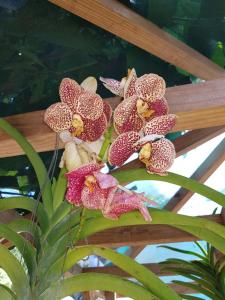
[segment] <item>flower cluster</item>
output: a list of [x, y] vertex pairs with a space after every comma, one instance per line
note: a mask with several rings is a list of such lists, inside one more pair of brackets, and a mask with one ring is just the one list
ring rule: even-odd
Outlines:
[[[76, 81], [69, 78], [63, 79], [60, 85], [59, 92], [61, 101], [50, 106], [45, 113], [44, 120], [51, 129], [60, 135], [60, 139], [65, 143], [65, 148], [60, 165], [67, 168], [68, 187], [66, 197], [69, 202], [76, 206], [81, 206], [91, 209], [100, 209], [106, 218], [117, 219], [121, 214], [138, 209], [146, 221], [150, 221], [151, 217], [144, 203], [155, 204], [142, 194], [131, 191], [119, 185], [118, 181], [113, 176], [100, 172], [104, 165], [97, 155], [106, 147], [102, 145], [104, 139], [103, 135], [109, 127], [112, 115], [112, 110], [109, 104], [103, 101], [101, 97], [96, 93], [97, 87], [97, 82], [95, 78], [89, 77], [79, 85]], [[110, 146], [108, 153], [108, 161], [111, 165], [120, 166], [135, 152], [139, 152], [139, 158], [146, 166], [148, 172], [164, 175], [175, 159], [175, 150], [173, 144], [164, 137], [176, 123], [176, 116], [168, 113], [168, 106], [165, 96], [165, 80], [156, 74], [147, 74], [138, 78], [134, 69], [128, 71], [128, 76], [120, 81], [102, 78], [103, 83], [111, 92], [122, 97], [122, 102], [114, 109], [113, 124], [117, 136]]]
[[175, 150], [173, 145], [169, 140], [163, 137], [174, 127], [176, 120], [176, 116], [172, 114], [168, 114], [168, 105], [165, 96], [165, 82], [163, 78], [155, 74], [146, 74], [138, 78], [133, 68], [128, 74], [127, 78], [123, 78], [120, 82], [113, 79], [109, 79], [101, 78], [106, 88], [118, 95], [123, 96], [123, 101], [117, 107], [114, 112], [114, 126], [116, 131], [119, 135], [110, 147], [108, 159], [111, 165], [120, 166], [135, 152], [139, 152], [139, 158], [146, 166], [148, 172], [162, 175], [166, 175], [166, 171], [171, 167], [175, 158]]

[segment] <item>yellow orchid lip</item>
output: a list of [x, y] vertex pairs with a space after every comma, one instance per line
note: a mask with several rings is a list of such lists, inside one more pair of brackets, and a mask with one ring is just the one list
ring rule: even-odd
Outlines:
[[137, 111], [140, 116], [146, 118], [150, 118], [155, 112], [154, 110], [150, 109], [149, 108], [148, 103], [143, 101], [144, 100], [138, 99], [137, 101], [136, 108], [137, 106]]
[[84, 123], [80, 115], [76, 114], [73, 115], [72, 123], [73, 129], [72, 134], [74, 137], [78, 137], [80, 136], [83, 131], [84, 133]]
[[152, 148], [150, 143], [146, 143], [141, 149], [139, 153], [139, 158], [146, 166], [149, 165], [150, 161], [150, 159]]
[[90, 191], [91, 192], [95, 191], [94, 190], [94, 186], [95, 187], [97, 181], [95, 177], [92, 175], [88, 175], [88, 177], [87, 175], [84, 183], [88, 188]]

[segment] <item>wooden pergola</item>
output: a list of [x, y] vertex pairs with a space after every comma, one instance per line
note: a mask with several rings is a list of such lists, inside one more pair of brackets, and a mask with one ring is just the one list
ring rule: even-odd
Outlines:
[[[178, 138], [174, 142], [178, 157], [217, 136], [225, 131], [225, 74], [224, 70], [204, 56], [159, 28], [155, 25], [129, 9], [116, 0], [49, 0], [49, 1], [82, 18], [118, 36], [127, 41], [205, 81], [195, 84], [190, 84], [168, 88], [166, 94], [171, 113], [176, 113], [179, 118], [174, 131], [189, 130], [188, 133]], [[134, 259], [146, 245], [174, 242], [193, 241], [197, 238], [181, 230], [165, 225], [140, 225], [138, 226], [124, 227], [112, 229], [93, 235], [88, 240], [89, 244], [102, 245], [110, 247], [117, 247], [126, 245], [133, 246], [131, 255]], [[43, 121], [43, 110], [12, 116], [6, 118], [9, 122], [23, 133], [38, 152], [49, 151], [55, 149], [55, 135]], [[205, 160], [194, 173], [191, 178], [203, 183], [208, 179], [225, 160], [225, 140], [224, 138], [211, 154]], [[0, 157], [9, 157], [23, 154], [21, 148], [6, 134], [0, 131]], [[190, 199], [193, 193], [181, 188], [166, 205], [165, 209], [176, 212]], [[124, 272], [114, 266], [99, 268], [85, 268], [79, 272], [101, 272], [126, 276]], [[0, 214], [0, 222], [8, 222], [17, 216], [16, 211], [8, 211]], [[209, 215], [203, 217], [221, 224], [225, 224], [225, 214], [223, 210], [220, 215]], [[147, 264], [146, 266], [158, 275], [169, 275], [169, 273], [161, 272], [158, 264]], [[135, 160], [122, 167], [124, 168], [144, 167], [139, 161]], [[193, 293], [188, 288], [171, 285], [176, 291], [184, 293]], [[104, 99], [114, 106], [120, 101], [118, 97]], [[115, 295], [109, 292], [105, 293], [106, 299], [114, 299]], [[89, 293], [84, 293], [84, 298], [89, 299]], [[10, 243], [4, 240], [2, 242], [10, 247]]]

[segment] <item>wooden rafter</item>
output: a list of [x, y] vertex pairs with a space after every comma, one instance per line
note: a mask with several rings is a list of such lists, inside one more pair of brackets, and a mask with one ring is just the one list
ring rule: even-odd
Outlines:
[[77, 15], [102, 28], [151, 53], [172, 64], [181, 68], [198, 77], [206, 80], [211, 79], [219, 78], [224, 76], [224, 70], [204, 56], [175, 38], [152, 23], [134, 12], [119, 2], [114, 0], [61, 0], [48, 0], [51, 2], [63, 8], [72, 13]]
[[[181, 130], [188, 130], [225, 125], [225, 96], [225, 79], [219, 79], [203, 83], [172, 87], [167, 89], [166, 96], [169, 103], [171, 113], [175, 113], [179, 116], [178, 121], [174, 131]], [[44, 111], [37, 111], [28, 113], [11, 116], [6, 118], [10, 123], [21, 131], [27, 138], [38, 152], [54, 150], [55, 146], [55, 135], [43, 121]], [[0, 140], [1, 144], [0, 153], [0, 157], [14, 156], [23, 154], [21, 149], [14, 140], [13, 140], [0, 129]], [[106, 99], [113, 107], [121, 100], [117, 97]], [[61, 143], [58, 147], [62, 147]]]
[[[190, 178], [202, 183], [204, 183], [216, 170], [224, 161], [225, 159], [225, 137], [221, 142], [215, 149], [204, 161], [197, 169]], [[178, 191], [168, 203], [165, 207], [166, 210], [174, 211], [175, 212], [179, 211], [186, 202], [191, 198], [194, 193], [183, 188], [180, 188]]]

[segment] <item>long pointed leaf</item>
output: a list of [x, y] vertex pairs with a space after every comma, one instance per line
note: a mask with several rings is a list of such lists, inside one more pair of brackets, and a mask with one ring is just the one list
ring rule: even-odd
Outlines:
[[138, 168], [140, 169], [119, 170], [119, 169], [113, 172], [113, 176], [117, 178], [121, 184], [124, 183], [140, 180], [151, 180], [162, 181], [174, 184], [182, 187], [195, 193], [197, 193], [210, 199], [222, 206], [225, 207], [225, 195], [211, 188], [192, 179], [188, 178], [184, 176], [169, 172], [167, 176], [162, 176], [155, 174], [148, 174], [145, 169], [144, 169]]
[[196, 252], [192, 251], [190, 251], [186, 250], [173, 247], [169, 246], [159, 246], [160, 248], [164, 248], [169, 250], [181, 253], [190, 255], [195, 256], [198, 258], [203, 259], [205, 259], [205, 257]]
[[29, 241], [28, 241], [23, 237], [17, 233], [15, 232], [6, 225], [4, 224], [0, 224], [0, 237], [3, 237], [8, 240], [12, 242], [12, 244], [16, 246], [20, 252], [23, 258], [28, 269], [28, 270], [31, 280], [33, 280], [35, 271], [37, 267], [35, 258], [36, 254], [35, 248], [33, 248], [33, 247]]
[[32, 146], [20, 132], [9, 124], [6, 120], [0, 118], [0, 128], [1, 128], [14, 139], [16, 140], [16, 141], [24, 151], [31, 163], [36, 173], [42, 195], [44, 205], [48, 214], [51, 215], [53, 207], [52, 198], [51, 183], [49, 179], [47, 171], [45, 166], [39, 155], [37, 153]]
[[22, 266], [19, 262], [5, 247], [0, 244], [0, 267], [2, 267], [11, 279], [13, 286], [13, 290], [15, 291], [17, 298], [17, 300], [28, 300], [32, 299], [31, 297], [31, 293], [28, 278]]
[[36, 215], [41, 228], [43, 231], [47, 230], [49, 224], [48, 223], [48, 217], [42, 203], [39, 203], [37, 208], [37, 202], [33, 198], [25, 197], [12, 197], [8, 198], [0, 199], [0, 211], [4, 211], [10, 209], [21, 208], [29, 211], [33, 213]]
[[117, 276], [110, 275], [106, 274], [101, 274], [95, 273], [89, 274], [87, 273], [74, 276], [70, 278], [59, 281], [54, 284], [40, 296], [40, 300], [46, 300], [53, 299], [57, 300], [67, 296], [72, 295], [76, 293], [81, 292], [92, 290], [99, 290], [116, 292], [131, 298], [135, 300], [159, 300], [154, 296], [146, 289], [141, 286], [130, 281]]
[[16, 300], [16, 296], [12, 290], [8, 287], [3, 284], [0, 284], [0, 299], [5, 300]]
[[63, 201], [65, 196], [65, 193], [67, 185], [67, 180], [65, 176], [66, 170], [65, 168], [62, 168], [59, 174], [55, 187], [53, 197], [53, 205], [54, 211], [56, 210]]

